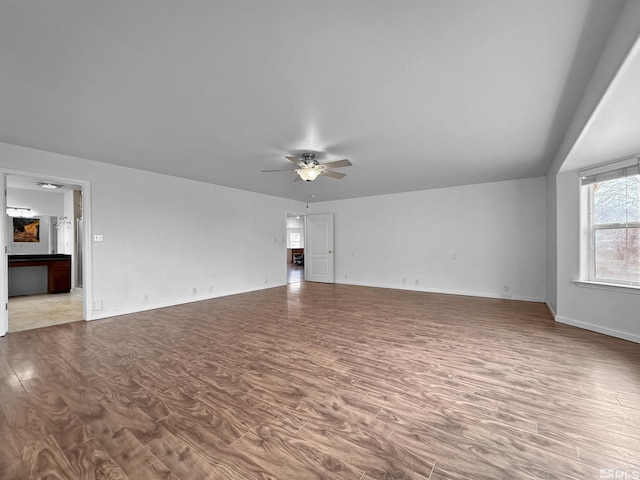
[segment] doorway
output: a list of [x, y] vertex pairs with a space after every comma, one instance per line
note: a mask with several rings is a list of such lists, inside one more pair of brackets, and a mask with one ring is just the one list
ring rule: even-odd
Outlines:
[[305, 222], [305, 217], [301, 214], [287, 214], [286, 221], [286, 232], [287, 254], [286, 258], [287, 266], [287, 284], [299, 283], [305, 280]]
[[[4, 173], [6, 191], [5, 236], [6, 253], [8, 262], [6, 289], [8, 320], [0, 334], [48, 326], [86, 319], [86, 300], [82, 286], [86, 244], [83, 240], [85, 232], [83, 215], [85, 185], [72, 180], [18, 173]], [[33, 234], [27, 238], [20, 233], [22, 224], [31, 225]]]

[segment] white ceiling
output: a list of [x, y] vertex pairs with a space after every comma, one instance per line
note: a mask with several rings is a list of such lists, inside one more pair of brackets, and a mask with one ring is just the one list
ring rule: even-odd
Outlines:
[[563, 169], [567, 171], [579, 169], [599, 164], [640, 155], [640, 43], [637, 42], [626, 61], [622, 66], [617, 76], [589, 121], [578, 140], [564, 162]]
[[231, 1], [89, 0], [0, 0], [0, 141], [304, 201], [307, 185], [293, 181], [294, 173], [263, 173], [259, 170], [292, 167], [283, 155], [315, 151], [323, 162], [349, 157], [353, 164], [342, 181], [323, 177], [308, 185], [318, 201], [545, 175], [622, 5], [622, 0], [441, 0], [393, 1], [235, 0]]

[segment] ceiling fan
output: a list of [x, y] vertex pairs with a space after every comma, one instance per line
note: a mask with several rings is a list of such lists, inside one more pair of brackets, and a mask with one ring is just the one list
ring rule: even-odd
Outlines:
[[301, 158], [297, 156], [286, 156], [286, 158], [295, 164], [298, 168], [276, 170], [262, 170], [262, 172], [285, 172], [292, 171], [298, 174], [294, 181], [304, 180], [310, 182], [322, 175], [336, 179], [340, 179], [346, 176], [346, 174], [333, 171], [334, 168], [347, 167], [353, 164], [347, 159], [333, 161], [321, 164], [315, 159], [315, 153], [303, 153]]

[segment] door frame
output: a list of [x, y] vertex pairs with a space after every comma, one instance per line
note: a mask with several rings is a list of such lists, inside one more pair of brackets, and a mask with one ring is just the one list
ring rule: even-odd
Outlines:
[[91, 232], [92, 216], [91, 185], [90, 181], [76, 178], [64, 177], [43, 172], [33, 172], [4, 168], [0, 168], [0, 173], [2, 177], [3, 198], [2, 203], [2, 216], [3, 220], [0, 224], [0, 244], [4, 250], [0, 270], [0, 306], [0, 336], [4, 336], [8, 330], [8, 247], [9, 235], [6, 218], [7, 198], [7, 175], [14, 175], [32, 178], [40, 181], [44, 179], [54, 182], [80, 185], [82, 194], [83, 218], [83, 257], [82, 262], [83, 284], [83, 319], [87, 321], [92, 320], [91, 314], [92, 296], [92, 253]]
[[[302, 217], [303, 222], [303, 233], [302, 237], [304, 242], [305, 255], [306, 257], [306, 217], [307, 213], [296, 212], [292, 211], [285, 211], [285, 240], [284, 244], [285, 264], [285, 284], [289, 286], [288, 277], [288, 272], [287, 251], [289, 242], [288, 235], [288, 225], [287, 221], [288, 217]], [[306, 281], [306, 260], [303, 264], [303, 277]]]

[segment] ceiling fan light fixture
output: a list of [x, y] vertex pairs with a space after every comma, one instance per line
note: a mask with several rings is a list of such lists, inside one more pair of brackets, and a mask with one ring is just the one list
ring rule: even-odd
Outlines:
[[262, 172], [295, 172], [298, 176], [294, 181], [302, 180], [309, 182], [313, 181], [320, 176], [324, 176], [336, 179], [340, 179], [346, 176], [344, 173], [332, 171], [333, 168], [348, 167], [352, 165], [348, 159], [344, 159], [320, 164], [315, 158], [315, 153], [311, 152], [307, 152], [299, 156], [293, 155], [285, 156], [285, 158], [295, 164], [297, 168], [269, 170], [262, 170]]
[[314, 180], [319, 176], [321, 172], [320, 170], [315, 168], [316, 167], [310, 167], [308, 168], [304, 168], [296, 170], [296, 172], [302, 180], [308, 181], [309, 182]]

